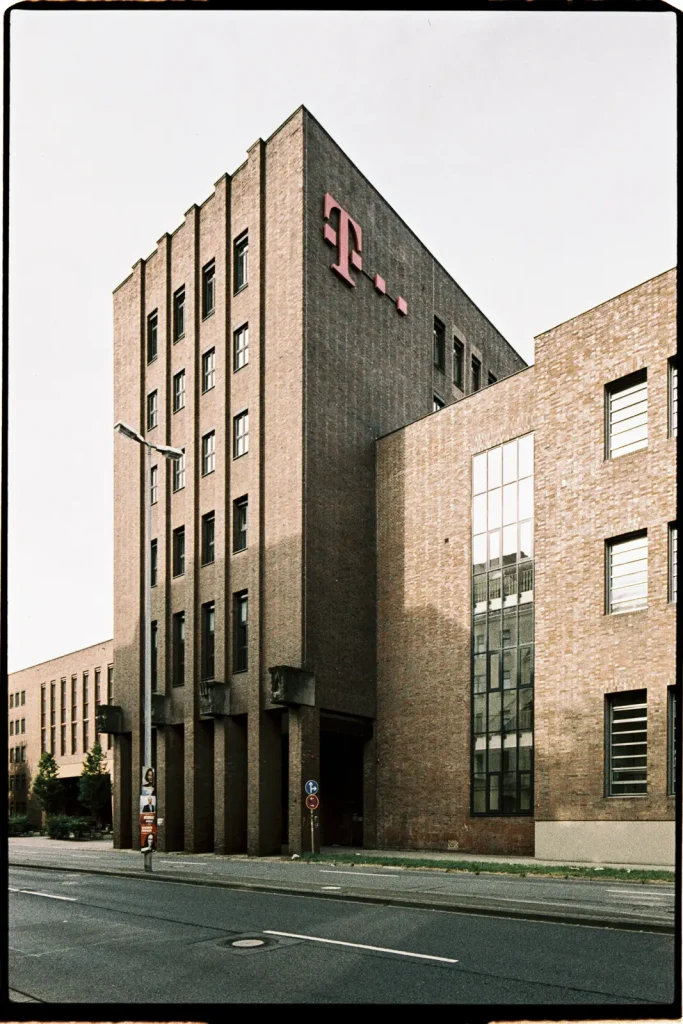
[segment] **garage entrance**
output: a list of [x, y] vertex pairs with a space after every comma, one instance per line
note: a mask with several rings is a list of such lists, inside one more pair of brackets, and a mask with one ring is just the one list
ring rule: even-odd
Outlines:
[[372, 734], [372, 724], [364, 719], [322, 713], [320, 723], [320, 756], [321, 846], [346, 846], [363, 847], [363, 763], [365, 742]]

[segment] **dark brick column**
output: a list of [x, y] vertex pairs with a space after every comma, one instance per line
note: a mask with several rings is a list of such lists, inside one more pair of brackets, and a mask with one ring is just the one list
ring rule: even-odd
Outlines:
[[281, 852], [281, 774], [282, 712], [249, 712], [248, 721], [248, 839], [247, 852], [251, 855], [267, 855]]
[[[301, 707], [296, 709], [292, 708], [289, 714], [289, 851], [300, 855], [311, 849], [310, 828], [310, 812], [306, 809], [304, 786], [307, 780], [314, 779], [320, 782], [320, 717], [319, 708]], [[320, 799], [324, 801], [324, 793], [320, 793]], [[319, 812], [316, 813], [319, 823]]]
[[158, 827], [158, 846], [161, 851], [173, 851], [182, 850], [184, 845], [183, 812], [184, 799], [183, 768], [183, 726], [168, 726], [157, 730], [157, 776], [158, 816], [163, 819], [163, 824]]
[[132, 845], [131, 782], [131, 738], [130, 733], [115, 735], [114, 742], [113, 818], [113, 831], [114, 847], [118, 849], [130, 849]]
[[246, 851], [247, 824], [247, 719], [245, 715], [217, 718], [215, 724], [215, 802], [214, 851], [219, 854], [242, 853]]
[[363, 751], [363, 846], [367, 849], [377, 848], [377, 816], [376, 812], [377, 762], [375, 731], [377, 726], [373, 724], [373, 736], [365, 741]]

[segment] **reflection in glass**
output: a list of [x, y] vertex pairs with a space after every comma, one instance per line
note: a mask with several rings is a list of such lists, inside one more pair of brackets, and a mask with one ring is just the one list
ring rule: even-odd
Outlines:
[[486, 514], [487, 497], [485, 493], [474, 497], [473, 502], [473, 534], [479, 534], [485, 531], [487, 527]]
[[500, 559], [501, 553], [500, 549], [501, 541], [501, 535], [499, 530], [496, 530], [489, 533], [489, 568], [493, 569], [500, 567]]
[[486, 453], [473, 457], [473, 494], [476, 495], [486, 491], [487, 487], [486, 478], [486, 466], [487, 458]]
[[488, 529], [498, 529], [501, 525], [501, 487], [488, 492]]
[[502, 482], [502, 447], [498, 447], [488, 451], [488, 479], [487, 486], [489, 490], [500, 487]]
[[497, 652], [491, 652], [489, 655], [489, 685], [491, 690], [498, 690], [500, 687], [500, 654]]
[[486, 566], [486, 534], [481, 534], [473, 538], [473, 557], [474, 571], [476, 572], [485, 570]]
[[486, 679], [487, 653], [474, 655], [474, 688], [477, 693], [486, 691]]
[[533, 478], [530, 477], [519, 482], [519, 519], [524, 520], [533, 517]]
[[533, 475], [534, 464], [533, 433], [519, 439], [518, 444], [518, 458], [519, 470], [518, 475], [519, 479]]
[[505, 650], [503, 656], [503, 689], [516, 688], [517, 682], [517, 652], [515, 648], [512, 650]]
[[517, 478], [517, 441], [513, 441], [503, 445], [503, 483], [506, 484], [516, 480]]
[[533, 524], [531, 521], [521, 523], [519, 527], [520, 543], [520, 559], [524, 559], [533, 557], [533, 532], [532, 528]]
[[503, 491], [503, 525], [513, 524], [517, 522], [517, 483], [513, 482], [504, 486]]
[[503, 565], [515, 564], [517, 557], [517, 527], [513, 525], [504, 527], [503, 532]]

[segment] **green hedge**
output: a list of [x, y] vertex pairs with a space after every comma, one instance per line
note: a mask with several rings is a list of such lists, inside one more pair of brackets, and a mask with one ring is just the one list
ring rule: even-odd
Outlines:
[[64, 815], [55, 815], [47, 818], [46, 829], [48, 837], [52, 839], [85, 839], [90, 838], [93, 830], [93, 820], [89, 818]]
[[28, 826], [26, 815], [14, 815], [9, 817], [8, 826], [8, 836], [19, 836], [28, 834], [30, 830]]

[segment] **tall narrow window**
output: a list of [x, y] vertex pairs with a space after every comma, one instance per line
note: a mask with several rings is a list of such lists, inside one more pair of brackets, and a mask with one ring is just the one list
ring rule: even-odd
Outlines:
[[481, 386], [481, 363], [478, 358], [473, 355], [471, 358], [471, 370], [472, 392], [477, 392]]
[[158, 623], [156, 620], [151, 622], [151, 690], [156, 691], [158, 687]]
[[202, 390], [204, 394], [215, 386], [215, 348], [211, 348], [202, 355]]
[[180, 686], [184, 685], [185, 679], [185, 613], [183, 611], [173, 614], [173, 669], [172, 686]]
[[202, 518], [202, 533], [201, 542], [202, 564], [204, 565], [215, 562], [215, 512], [206, 513]]
[[46, 684], [41, 684], [40, 701], [40, 722], [41, 744], [41, 753], [45, 753], [47, 748], [46, 741]]
[[671, 686], [668, 689], [668, 791], [669, 795], [676, 795], [676, 766], [677, 762], [676, 753], [677, 731], [677, 697], [675, 687]]
[[234, 595], [234, 672], [246, 671], [248, 667], [248, 591], [243, 591]]
[[201, 636], [201, 669], [202, 679], [213, 679], [215, 672], [215, 606], [213, 601], [202, 605]]
[[202, 475], [207, 475], [215, 470], [215, 431], [212, 431], [202, 437]]
[[677, 357], [672, 357], [669, 361], [669, 378], [668, 382], [669, 402], [669, 436], [673, 437], [677, 436]]
[[95, 685], [95, 739], [98, 740], [99, 734], [97, 716], [97, 709], [101, 702], [101, 669], [95, 669], [94, 677]]
[[9, 701], [9, 706], [11, 710], [14, 706], [14, 695], [13, 692], [10, 696]]
[[147, 362], [149, 363], [156, 359], [158, 354], [158, 314], [156, 310], [148, 315], [147, 320]]
[[183, 286], [174, 293], [173, 300], [173, 338], [174, 342], [178, 341], [184, 336], [185, 330], [185, 288]]
[[56, 682], [52, 681], [50, 685], [50, 753], [54, 755], [55, 753], [56, 725]]
[[248, 281], [248, 232], [245, 232], [234, 241], [234, 291], [238, 292], [241, 288], [245, 287]]
[[233, 502], [233, 551], [238, 552], [247, 548], [247, 527], [248, 505], [248, 497], [244, 496]]
[[183, 525], [173, 531], [173, 576], [176, 577], [185, 573], [185, 529]]
[[673, 603], [677, 603], [677, 523], [669, 523], [669, 601]]
[[152, 466], [150, 472], [150, 503], [154, 504], [158, 502], [158, 466]]
[[497, 378], [492, 372], [488, 372], [488, 384], [489, 386], [497, 382]]
[[173, 483], [173, 491], [175, 492], [184, 488], [186, 483], [186, 461], [185, 450], [183, 447], [182, 451], [183, 453], [181, 458], [174, 459], [172, 463]]
[[247, 364], [249, 360], [249, 349], [248, 324], [244, 324], [235, 331], [233, 335], [233, 363], [234, 371], [238, 370]]
[[433, 411], [437, 411], [444, 408], [444, 402], [437, 394], [433, 394]]
[[82, 714], [83, 718], [82, 725], [83, 751], [85, 754], [89, 748], [89, 674], [84, 671], [82, 681]]
[[185, 407], [186, 397], [186, 379], [185, 370], [183, 369], [173, 376], [173, 408], [174, 414]]
[[607, 796], [629, 796], [647, 793], [647, 691], [644, 689], [607, 695]]
[[158, 393], [156, 389], [147, 395], [147, 429], [150, 430], [157, 426], [158, 418]]
[[71, 679], [71, 754], [77, 753], [77, 692], [78, 688], [77, 681], [77, 676], [73, 675]]
[[215, 261], [211, 260], [202, 270], [202, 315], [204, 319], [213, 312], [215, 307]]
[[60, 698], [61, 710], [60, 733], [60, 748], [61, 756], [66, 756], [66, 734], [67, 730], [66, 726], [67, 720], [67, 682], [64, 677], [60, 682]]
[[248, 433], [249, 429], [248, 410], [234, 417], [233, 424], [233, 458], [237, 458], [248, 453]]
[[22, 690], [21, 693], [21, 698], [20, 702], [22, 706], [25, 705], [25, 690]]
[[[112, 705], [114, 701], [113, 686], [113, 665], [109, 665], [107, 669], [107, 704]], [[113, 738], [111, 733], [108, 733], [107, 740], [107, 748], [111, 749], [113, 745]]]
[[620, 613], [647, 608], [648, 598], [648, 545], [647, 530], [607, 541], [607, 613]]
[[433, 361], [435, 368], [445, 373], [445, 344], [446, 340], [445, 329], [445, 325], [436, 317], [434, 317], [433, 334]]
[[606, 387], [606, 458], [611, 459], [647, 447], [648, 441], [648, 417], [647, 368], [613, 382]]
[[157, 584], [157, 565], [158, 545], [158, 541], [155, 539], [151, 541], [151, 578], [150, 583], [151, 587], [155, 587]]

